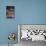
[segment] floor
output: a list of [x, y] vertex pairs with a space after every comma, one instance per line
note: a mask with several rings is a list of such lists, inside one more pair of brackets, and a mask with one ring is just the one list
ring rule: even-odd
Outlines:
[[[32, 42], [31, 40], [25, 41], [27, 40], [21, 40], [19, 44], [15, 44], [14, 46], [46, 46], [46, 42], [44, 41], [36, 41]], [[0, 44], [0, 46], [8, 46], [8, 44]], [[10, 44], [10, 46], [11, 46], [11, 45]]]
[[46, 42], [44, 41], [34, 41], [32, 42], [31, 40], [25, 41], [26, 40], [21, 40], [20, 45], [21, 46], [46, 46]]
[[[8, 44], [0, 44], [0, 46], [8, 46]], [[18, 46], [18, 44], [14, 44], [16, 45], [9, 45], [12, 46]]]

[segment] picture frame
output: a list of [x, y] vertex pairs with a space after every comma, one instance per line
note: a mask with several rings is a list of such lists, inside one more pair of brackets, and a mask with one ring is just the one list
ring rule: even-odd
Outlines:
[[15, 18], [15, 6], [6, 6], [6, 18], [9, 19]]

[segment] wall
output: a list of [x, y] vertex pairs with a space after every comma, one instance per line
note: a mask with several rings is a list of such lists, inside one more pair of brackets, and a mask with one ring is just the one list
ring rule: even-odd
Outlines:
[[[12, 1], [6, 0], [0, 0], [0, 45], [2, 43], [6, 44], [4, 43], [8, 43], [8, 41], [7, 37], [10, 31], [11, 32], [16, 32], [17, 33], [18, 32], [17, 28], [17, 24], [46, 24], [46, 0], [10, 0]], [[15, 18], [16, 19], [6, 19], [6, 6], [9, 5], [14, 5], [15, 7], [15, 12], [16, 10], [15, 15], [16, 13]], [[10, 4], [10, 2], [11, 2], [11, 3]], [[17, 40], [16, 41], [17, 43]]]

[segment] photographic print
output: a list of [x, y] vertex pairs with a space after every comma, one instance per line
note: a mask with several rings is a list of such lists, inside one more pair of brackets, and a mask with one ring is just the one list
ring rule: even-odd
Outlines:
[[[42, 25], [38, 24], [19, 24], [18, 27], [18, 38], [19, 40], [18, 41], [20, 42], [20, 46], [29, 46], [33, 45], [34, 46], [34, 42], [36, 45], [35, 46], [38, 44], [38, 45], [43, 45], [44, 41], [46, 44], [46, 25], [42, 24], [44, 25], [40, 24]], [[40, 43], [41, 43], [42, 44], [40, 44]]]
[[24, 40], [25, 38], [25, 40], [38, 41], [46, 41], [46, 25], [28, 25], [24, 24], [26, 25], [20, 25], [18, 26], [22, 29], [18, 30], [20, 31], [20, 40]]
[[12, 19], [10, 18], [15, 18], [15, 7], [13, 6], [6, 6], [6, 18], [10, 19], [8, 18]]

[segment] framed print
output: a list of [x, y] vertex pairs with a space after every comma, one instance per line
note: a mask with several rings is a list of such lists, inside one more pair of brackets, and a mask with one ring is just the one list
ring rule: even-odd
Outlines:
[[6, 6], [6, 18], [11, 19], [11, 18], [15, 18], [15, 7], [13, 6]]
[[19, 34], [20, 38], [19, 36], [20, 42], [21, 40], [25, 40], [38, 41], [46, 41], [46, 25], [40, 25], [36, 24], [38, 25], [34, 24], [36, 25], [32, 24], [33, 25], [29, 24], [22, 24], [18, 25], [18, 32], [19, 30], [18, 34], [20, 31], [20, 36]]

